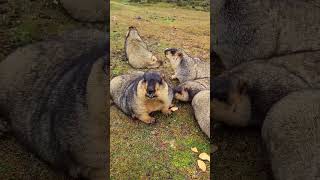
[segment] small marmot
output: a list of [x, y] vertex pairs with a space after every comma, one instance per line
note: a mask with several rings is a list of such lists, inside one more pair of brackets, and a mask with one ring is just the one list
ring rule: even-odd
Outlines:
[[199, 92], [205, 90], [210, 90], [210, 78], [200, 78], [202, 79], [190, 80], [192, 81], [187, 81], [178, 85], [178, 86], [174, 88], [174, 98], [180, 101], [186, 101], [184, 102], [192, 101], [193, 97]]

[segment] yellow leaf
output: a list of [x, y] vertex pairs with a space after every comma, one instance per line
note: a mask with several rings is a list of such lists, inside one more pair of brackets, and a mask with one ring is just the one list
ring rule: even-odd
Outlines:
[[201, 160], [197, 160], [198, 167], [204, 172], [206, 171], [206, 164]]
[[196, 153], [198, 153], [198, 151], [196, 147], [194, 147], [190, 149], [192, 150], [192, 151]]
[[201, 153], [199, 156], [200, 159], [210, 161], [210, 156], [206, 153]]

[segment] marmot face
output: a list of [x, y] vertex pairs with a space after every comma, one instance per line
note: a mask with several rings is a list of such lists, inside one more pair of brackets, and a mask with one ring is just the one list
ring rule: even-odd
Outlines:
[[183, 53], [180, 49], [174, 48], [168, 48], [166, 49], [165, 49], [164, 53], [167, 59], [169, 59], [170, 62], [172, 66], [177, 67], [181, 61], [183, 57]]
[[189, 89], [184, 87], [178, 87], [174, 89], [174, 98], [180, 101], [185, 101], [183, 102], [191, 101]]
[[213, 87], [211, 93], [211, 102], [213, 105], [213, 118], [215, 122], [222, 122], [228, 125], [243, 126], [247, 126], [251, 117], [251, 105], [249, 97], [247, 93], [247, 85], [244, 81], [237, 78], [232, 79], [228, 77], [218, 77], [213, 79], [212, 83]]
[[151, 68], [157, 68], [163, 64], [164, 63], [160, 60], [158, 60], [156, 56], [152, 55], [151, 57], [151, 61], [148, 61], [148, 67]]
[[165, 93], [168, 93], [168, 86], [164, 80], [164, 76], [157, 72], [147, 72], [143, 75], [143, 79], [139, 82], [138, 87], [139, 94], [144, 96], [148, 99], [155, 99], [158, 97], [163, 97], [161, 96]]
[[130, 26], [126, 35], [126, 37], [130, 36], [135, 37], [140, 39], [140, 36], [136, 28], [137, 27], [131, 26]]

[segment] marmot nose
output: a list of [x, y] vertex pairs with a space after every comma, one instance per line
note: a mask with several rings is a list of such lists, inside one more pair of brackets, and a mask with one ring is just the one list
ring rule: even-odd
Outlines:
[[156, 92], [152, 90], [148, 90], [146, 94], [146, 96], [150, 98], [154, 98], [155, 96], [154, 92]]
[[151, 95], [154, 94], [154, 90], [148, 90], [147, 93]]

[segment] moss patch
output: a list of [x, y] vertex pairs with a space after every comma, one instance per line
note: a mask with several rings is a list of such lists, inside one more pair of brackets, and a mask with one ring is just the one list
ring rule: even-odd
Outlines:
[[180, 168], [185, 168], [192, 165], [194, 162], [194, 158], [192, 154], [192, 152], [188, 151], [187, 152], [181, 151], [173, 153], [172, 158], [172, 163], [175, 167]]

